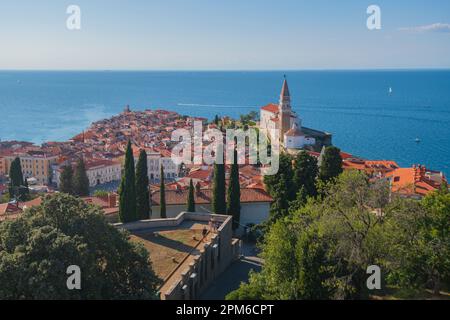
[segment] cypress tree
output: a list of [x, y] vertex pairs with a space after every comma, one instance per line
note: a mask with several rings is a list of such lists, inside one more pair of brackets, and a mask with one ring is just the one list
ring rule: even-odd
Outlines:
[[136, 201], [137, 213], [140, 220], [145, 220], [150, 218], [150, 202], [148, 170], [147, 161], [147, 154], [145, 150], [141, 150], [139, 156], [136, 168]]
[[73, 171], [71, 165], [67, 165], [62, 168], [62, 172], [60, 176], [59, 191], [62, 193], [71, 194], [75, 193], [73, 191]]
[[12, 199], [18, 196], [22, 196], [23, 192], [21, 189], [23, 186], [23, 176], [20, 159], [21, 158], [17, 157], [12, 161], [10, 168], [9, 173], [10, 182], [9, 189], [10, 198]]
[[196, 211], [195, 204], [195, 199], [194, 195], [195, 193], [194, 188], [193, 181], [194, 180], [190, 179], [189, 191], [188, 195], [187, 206], [187, 212], [194, 212]]
[[24, 178], [24, 182], [23, 187], [25, 188], [21, 189], [22, 191], [22, 200], [28, 200], [30, 195], [30, 192], [28, 182], [26, 178]]
[[340, 149], [334, 146], [330, 146], [325, 149], [324, 155], [320, 166], [319, 175], [320, 180], [324, 182], [328, 182], [333, 179], [337, 177], [343, 172], [342, 163], [342, 158], [340, 154]]
[[212, 207], [212, 211], [216, 214], [226, 214], [227, 211], [226, 206], [225, 178], [225, 168], [223, 163], [219, 164], [215, 163], [214, 168], [213, 192]]
[[85, 197], [90, 195], [89, 187], [89, 179], [87, 175], [86, 170], [85, 164], [82, 158], [79, 158], [79, 159], [76, 166], [73, 177], [73, 191], [74, 195], [81, 197]]
[[234, 154], [234, 161], [232, 165], [231, 164], [230, 179], [228, 188], [227, 201], [227, 214], [233, 216], [233, 230], [235, 230], [239, 227], [240, 219], [240, 212], [241, 208], [240, 197], [241, 196], [239, 178], [239, 167], [237, 161], [237, 152], [235, 149]]
[[119, 206], [119, 214], [121, 222], [125, 223], [134, 221], [139, 220], [136, 213], [136, 209], [135, 170], [134, 159], [130, 140], [128, 142], [125, 157], [124, 172], [119, 190], [119, 197], [120, 201]]
[[165, 184], [164, 169], [162, 164], [161, 163], [160, 180], [160, 217], [165, 219], [166, 217], [167, 219], [166, 208], [165, 189]]

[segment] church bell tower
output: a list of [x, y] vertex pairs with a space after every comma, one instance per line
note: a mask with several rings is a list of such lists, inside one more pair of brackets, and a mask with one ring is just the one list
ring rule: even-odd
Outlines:
[[279, 107], [279, 119], [280, 139], [283, 141], [285, 133], [291, 128], [291, 116], [292, 112], [291, 105], [291, 99], [287, 81], [285, 76], [280, 96]]

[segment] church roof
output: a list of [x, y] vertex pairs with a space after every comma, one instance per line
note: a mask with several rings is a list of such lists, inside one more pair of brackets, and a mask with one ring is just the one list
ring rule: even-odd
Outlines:
[[269, 104], [261, 108], [263, 110], [268, 111], [272, 113], [278, 113], [279, 109], [279, 108], [278, 104], [270, 103], [272, 104]]
[[284, 134], [287, 136], [304, 136], [303, 132], [299, 129], [296, 123], [294, 122], [293, 127]]

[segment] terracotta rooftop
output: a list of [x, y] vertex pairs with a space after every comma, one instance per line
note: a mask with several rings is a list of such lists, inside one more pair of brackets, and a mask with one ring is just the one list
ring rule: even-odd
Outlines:
[[[259, 188], [242, 188], [241, 191], [241, 203], [266, 202], [272, 202], [273, 198], [265, 191]], [[166, 204], [169, 205], [182, 205], [187, 204], [188, 190], [185, 189], [181, 190], [165, 190]], [[195, 192], [195, 204], [210, 204], [212, 201], [212, 189], [201, 189]], [[152, 194], [152, 205], [159, 205], [160, 199], [160, 194], [159, 190]]]
[[279, 109], [279, 108], [278, 104], [270, 103], [272, 104], [269, 104], [261, 108], [263, 110], [268, 111], [272, 113], [278, 113]]
[[[425, 166], [419, 166], [414, 166], [410, 168], [398, 168], [391, 172], [387, 173], [387, 176], [391, 178], [392, 187], [392, 191], [400, 194], [409, 195], [418, 195], [422, 196], [439, 189], [442, 183], [446, 181], [445, 177], [439, 173], [428, 171]], [[430, 175], [435, 175], [438, 179], [432, 179]]]

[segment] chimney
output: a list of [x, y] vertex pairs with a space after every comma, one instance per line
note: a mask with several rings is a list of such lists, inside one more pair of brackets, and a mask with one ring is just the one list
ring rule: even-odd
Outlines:
[[116, 207], [117, 199], [116, 194], [112, 193], [109, 194], [109, 199], [108, 204], [109, 202], [109, 208], [114, 208]]

